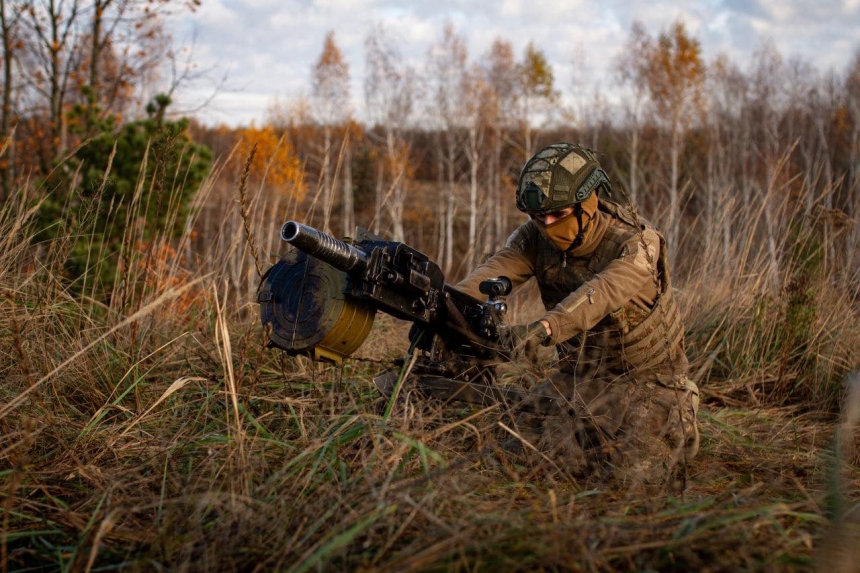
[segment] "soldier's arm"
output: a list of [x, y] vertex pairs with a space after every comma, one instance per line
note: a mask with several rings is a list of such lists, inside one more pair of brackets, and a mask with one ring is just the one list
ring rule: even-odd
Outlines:
[[507, 276], [515, 287], [525, 282], [535, 274], [533, 257], [528, 256], [527, 243], [530, 239], [524, 224], [510, 236], [505, 247], [498, 251], [485, 262], [474, 269], [460, 282], [455, 287], [477, 298], [484, 298], [479, 289], [479, 285], [484, 279]]
[[650, 309], [657, 297], [656, 267], [660, 243], [658, 235], [648, 228], [641, 236], [637, 234], [623, 245], [618, 258], [609, 263], [606, 268], [564, 299], [540, 319], [547, 322], [551, 331], [550, 338], [553, 343], [562, 342], [592, 328], [605, 316], [619, 309], [630, 301], [644, 308]]

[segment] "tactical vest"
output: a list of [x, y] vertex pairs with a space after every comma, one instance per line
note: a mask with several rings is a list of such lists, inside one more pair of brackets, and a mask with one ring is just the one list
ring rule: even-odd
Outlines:
[[[648, 311], [631, 302], [606, 316], [590, 330], [558, 345], [561, 371], [591, 377], [598, 369], [602, 375], [617, 375], [632, 374], [637, 378], [655, 375], [665, 383], [667, 374], [670, 378], [687, 372], [688, 362], [684, 352], [684, 335], [679, 312], [670, 286], [665, 241], [661, 234], [657, 233], [660, 239], [660, 253], [657, 261], [648, 261], [652, 266], [656, 265], [657, 296], [653, 307]], [[536, 242], [537, 250], [535, 264], [537, 279], [543, 303], [547, 310], [552, 309], [567, 296], [604, 269], [610, 262], [622, 256], [623, 245], [636, 236], [646, 228], [656, 231], [649, 223], [615, 204], [601, 201], [600, 209], [611, 216], [611, 223], [600, 243], [589, 257], [574, 257], [556, 250], [542, 237]]]

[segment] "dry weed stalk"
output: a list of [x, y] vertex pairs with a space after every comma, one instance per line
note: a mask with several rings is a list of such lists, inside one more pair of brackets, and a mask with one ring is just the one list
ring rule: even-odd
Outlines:
[[247, 185], [247, 181], [252, 163], [257, 150], [257, 144], [255, 143], [252, 148], [246, 161], [241, 176], [238, 190], [240, 198], [239, 205], [246, 240], [253, 256], [258, 277], [262, 276], [262, 271], [258, 249], [251, 231], [247, 202], [247, 195], [246, 191]]
[[[224, 374], [224, 379], [227, 384], [228, 396], [232, 406], [233, 414], [233, 433], [231, 444], [235, 444], [237, 460], [233, 463], [240, 478], [238, 492], [244, 496], [249, 495], [249, 484], [246, 473], [250, 467], [245, 448], [245, 432], [239, 409], [238, 392], [238, 385], [233, 366], [233, 357], [230, 331], [227, 323], [226, 294], [222, 305], [217, 292], [213, 286], [213, 299], [215, 303], [215, 339]], [[229, 415], [227, 421], [230, 428]]]

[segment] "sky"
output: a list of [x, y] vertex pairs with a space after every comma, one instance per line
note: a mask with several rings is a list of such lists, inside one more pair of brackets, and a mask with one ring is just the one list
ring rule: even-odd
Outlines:
[[[542, 3], [529, 0], [415, 0], [411, 2], [383, 0], [203, 0], [201, 8], [174, 18], [168, 23], [177, 46], [193, 45], [192, 58], [199, 77], [176, 92], [177, 108], [191, 113], [207, 125], [262, 125], [268, 108], [276, 101], [284, 104], [310, 94], [312, 68], [320, 55], [326, 34], [331, 30], [350, 67], [352, 107], [359, 120], [363, 113], [365, 38], [379, 24], [398, 41], [402, 55], [419, 73], [433, 44], [439, 40], [448, 21], [466, 41], [470, 61], [478, 61], [497, 37], [509, 41], [519, 59], [530, 41], [543, 52], [553, 69], [557, 88], [570, 98], [578, 84], [582, 93], [598, 88], [611, 100], [615, 86], [612, 74], [613, 61], [628, 38], [633, 21], [641, 21], [653, 37], [680, 20], [701, 43], [706, 62], [724, 53], [746, 70], [753, 52], [769, 40], [784, 57], [799, 57], [822, 71], [843, 71], [860, 47], [860, 0], [707, 0], [695, 1], [635, 0], [571, 0]], [[590, 80], [587, 89], [582, 88], [582, 77]]]

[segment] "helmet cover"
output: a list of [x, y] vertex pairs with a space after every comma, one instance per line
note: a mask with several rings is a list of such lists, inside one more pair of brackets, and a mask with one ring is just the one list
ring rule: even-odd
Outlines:
[[545, 147], [527, 162], [520, 175], [516, 193], [516, 205], [519, 210], [531, 214], [547, 213], [580, 203], [588, 199], [602, 183], [607, 191], [611, 188], [608, 177], [590, 150], [581, 146], [568, 143], [559, 143]]

